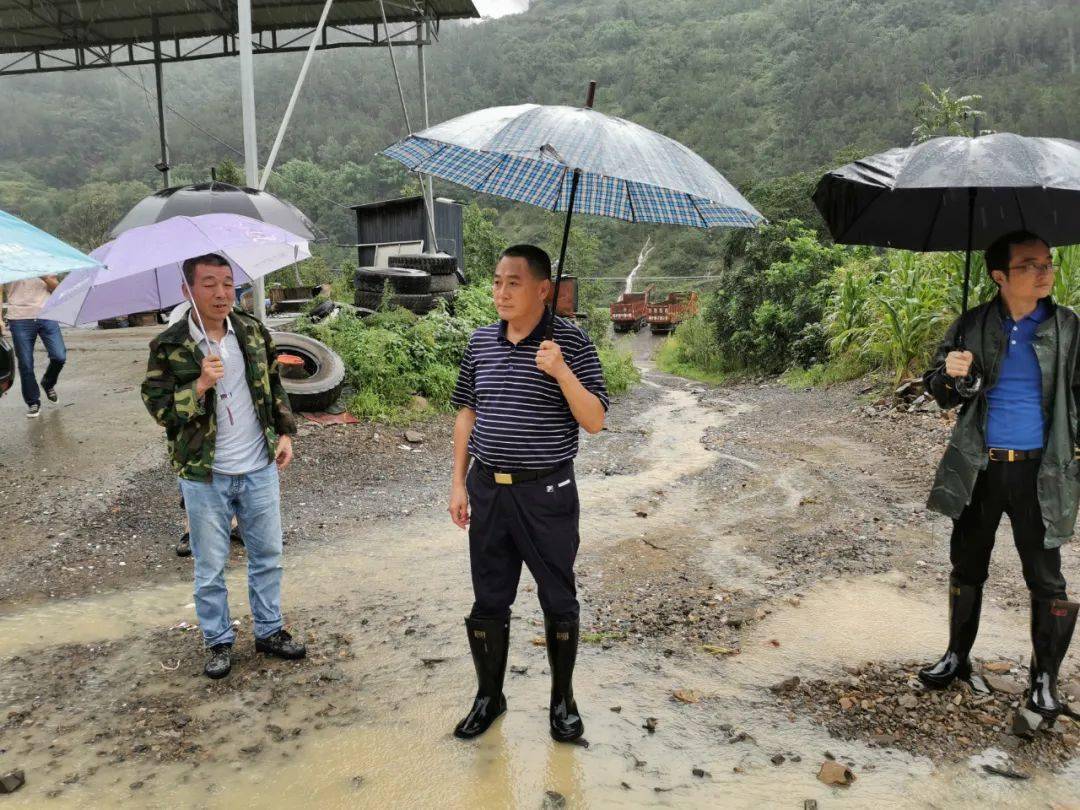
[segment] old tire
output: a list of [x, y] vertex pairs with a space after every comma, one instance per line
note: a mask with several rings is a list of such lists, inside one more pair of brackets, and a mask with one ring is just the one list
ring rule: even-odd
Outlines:
[[356, 291], [370, 292], [380, 294], [388, 281], [395, 293], [410, 294], [426, 294], [430, 289], [431, 277], [426, 271], [410, 268], [378, 267], [366, 267], [358, 269], [354, 278], [354, 287]]
[[431, 280], [430, 293], [434, 294], [450, 292], [456, 291], [460, 285], [456, 274], [453, 273], [445, 275], [435, 275], [431, 276]]
[[[395, 294], [388, 300], [391, 307], [399, 306], [418, 314], [425, 314], [433, 308], [438, 297], [447, 295], [447, 293], [440, 293], [436, 295], [428, 294]], [[378, 309], [382, 302], [382, 295], [357, 291], [355, 298], [356, 306], [363, 308]]]
[[291, 407], [296, 412], [322, 412], [338, 398], [344, 385], [345, 367], [341, 357], [322, 342], [308, 336], [285, 332], [272, 332], [276, 353], [296, 355], [301, 358], [308, 376], [303, 378], [282, 377], [282, 384], [289, 397]]
[[451, 255], [441, 254], [425, 254], [390, 256], [387, 260], [388, 265], [393, 268], [410, 268], [425, 271], [432, 276], [453, 275], [457, 267], [457, 260]]
[[332, 314], [337, 309], [338, 304], [331, 300], [326, 300], [319, 304], [307, 314], [309, 319], [312, 323], [317, 323], [323, 320]]

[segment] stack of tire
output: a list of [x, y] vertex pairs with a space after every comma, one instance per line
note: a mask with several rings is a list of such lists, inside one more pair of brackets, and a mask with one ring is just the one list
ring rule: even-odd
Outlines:
[[357, 270], [354, 281], [356, 306], [368, 309], [378, 309], [383, 301], [384, 289], [390, 285], [390, 306], [400, 306], [421, 315], [434, 308], [441, 299], [452, 303], [459, 284], [456, 258], [445, 254], [418, 254], [389, 257], [387, 267], [365, 267]]

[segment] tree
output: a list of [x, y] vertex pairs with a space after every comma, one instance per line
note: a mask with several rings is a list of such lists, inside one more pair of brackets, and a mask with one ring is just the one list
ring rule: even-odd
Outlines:
[[482, 208], [475, 203], [471, 203], [463, 210], [463, 254], [464, 266], [467, 282], [471, 284], [484, 284], [489, 283], [500, 253], [507, 245], [506, 241], [499, 232], [495, 224], [497, 213], [492, 209]]
[[150, 188], [138, 182], [131, 181], [124, 183], [93, 182], [82, 186], [71, 195], [60, 220], [60, 236], [84, 250], [91, 250], [107, 242], [109, 232], [117, 223], [139, 200], [152, 193]]
[[954, 97], [949, 87], [936, 92], [929, 84], [925, 83], [920, 87], [924, 96], [919, 105], [916, 115], [916, 125], [912, 131], [913, 143], [921, 143], [937, 136], [962, 136], [970, 134], [971, 128], [966, 124], [971, 118], [984, 115], [982, 111], [976, 109], [973, 105], [982, 103], [982, 95], [972, 94]]
[[246, 185], [244, 173], [240, 166], [231, 159], [226, 157], [216, 166], [216, 179], [221, 182], [237, 186], [242, 186]]

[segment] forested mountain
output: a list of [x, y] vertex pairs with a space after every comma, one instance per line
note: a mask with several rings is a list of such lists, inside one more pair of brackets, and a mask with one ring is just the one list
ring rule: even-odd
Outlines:
[[[473, 25], [444, 26], [440, 42], [429, 50], [432, 122], [490, 105], [527, 102], [580, 104], [589, 78], [599, 80], [598, 109], [626, 117], [684, 142], [744, 188], [797, 172], [816, 172], [841, 156], [909, 143], [922, 84], [980, 96], [985, 128], [1080, 139], [1080, 72], [1077, 68], [1080, 6], [1075, 0], [593, 0], [536, 0], [527, 13]], [[153, 90], [150, 70], [109, 70], [0, 79], [0, 205], [86, 245], [129, 203], [158, 183], [154, 105], [139, 83]], [[396, 165], [374, 154], [406, 132], [386, 50], [344, 50], [319, 53], [280, 156], [276, 190], [304, 208], [335, 240], [351, 241], [349, 212], [337, 205], [394, 195], [409, 179]], [[167, 101], [188, 120], [168, 116], [176, 180], [203, 179], [210, 166], [235, 155], [211, 136], [234, 146], [241, 145], [237, 61], [225, 59], [167, 68]], [[260, 148], [266, 155], [301, 61], [300, 56], [256, 59]], [[645, 234], [618, 226], [596, 222], [592, 227], [620, 258], [637, 250]], [[415, 129], [420, 121], [415, 56], [402, 48], [398, 63]], [[543, 215], [500, 204], [504, 224], [526, 230], [544, 228]], [[687, 243], [708, 258], [716, 238], [692, 235]], [[442, 192], [466, 199], [461, 189], [447, 185]]]

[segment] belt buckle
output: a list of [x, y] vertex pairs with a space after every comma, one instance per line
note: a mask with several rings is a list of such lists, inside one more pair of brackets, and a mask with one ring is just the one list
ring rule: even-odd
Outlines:
[[506, 485], [513, 485], [513, 478], [512, 474], [503, 472], [494, 472], [494, 479], [497, 484]]
[[994, 462], [998, 462], [1003, 460], [995, 455], [995, 451], [999, 451], [999, 448], [989, 448], [989, 457], [990, 461]]

